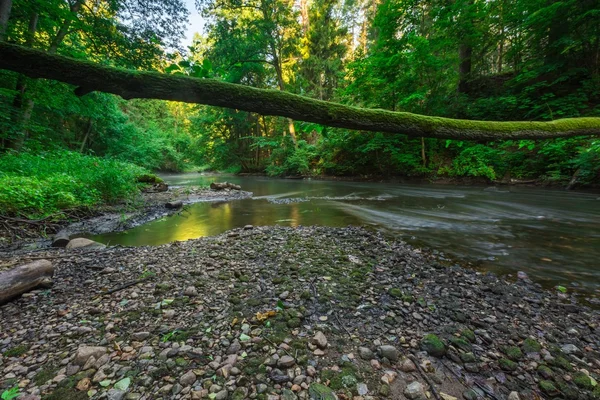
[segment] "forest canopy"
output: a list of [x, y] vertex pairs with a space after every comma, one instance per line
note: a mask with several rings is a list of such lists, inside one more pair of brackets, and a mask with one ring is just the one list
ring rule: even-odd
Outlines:
[[[5, 117], [0, 122], [3, 151], [41, 151], [67, 149], [128, 161], [152, 169], [181, 170], [187, 167], [239, 171], [263, 171], [275, 175], [364, 175], [469, 176], [490, 179], [539, 179], [549, 182], [567, 181], [576, 173], [581, 183], [598, 181], [600, 143], [594, 136], [540, 140], [541, 134], [493, 135], [470, 135], [438, 134], [430, 127], [440, 120], [442, 126], [467, 133], [470, 126], [489, 127], [512, 126], [492, 123], [461, 124], [437, 117], [486, 121], [558, 121], [549, 125], [530, 123], [547, 131], [577, 129], [563, 136], [597, 133], [600, 100], [598, 4], [592, 1], [427, 1], [385, 0], [381, 2], [317, 0], [201, 0], [196, 5], [206, 20], [205, 29], [186, 50], [180, 45], [188, 11], [180, 0], [124, 0], [18, 1], [0, 0], [0, 32], [7, 43], [1, 51], [18, 46], [46, 52], [28, 59], [69, 60], [56, 54], [103, 65], [175, 75], [170, 82], [177, 82], [179, 74], [201, 79], [198, 85], [234, 83], [251, 88], [279, 90], [270, 94], [279, 110], [265, 109], [264, 99], [250, 89], [247, 96], [259, 99], [249, 107], [241, 107], [240, 92], [232, 91], [227, 99], [234, 110], [146, 99], [126, 102], [115, 96], [95, 92], [78, 98], [66, 84], [1, 71], [0, 106]], [[347, 112], [355, 107], [421, 114], [431, 117], [388, 128], [383, 124], [349, 125]], [[65, 69], [21, 64], [25, 75], [63, 80], [81, 73], [76, 63]], [[332, 114], [345, 122], [327, 126], [332, 113], [319, 100], [344, 104]], [[294, 94], [302, 95], [312, 107], [305, 108]], [[103, 88], [83, 86], [79, 93]], [[375, 132], [356, 132], [346, 128], [370, 129]], [[357, 114], [355, 120], [364, 121], [368, 114]], [[218, 102], [214, 92], [207, 92], [213, 103]], [[322, 118], [301, 118], [321, 113]], [[563, 122], [562, 118], [585, 118]]]

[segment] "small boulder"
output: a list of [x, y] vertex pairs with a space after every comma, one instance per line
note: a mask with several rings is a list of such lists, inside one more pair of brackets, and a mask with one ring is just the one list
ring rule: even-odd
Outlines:
[[180, 380], [179, 381], [180, 384], [185, 387], [193, 385], [196, 381], [197, 377], [193, 371], [188, 371], [188, 372], [181, 376]]
[[388, 345], [383, 345], [379, 347], [379, 353], [381, 357], [385, 357], [386, 358], [392, 362], [396, 362], [399, 358], [399, 352], [394, 346]]
[[53, 238], [52, 245], [50, 246], [55, 247], [63, 248], [67, 246], [70, 240], [69, 235], [64, 231], [59, 231]]
[[66, 249], [87, 248], [85, 249], [99, 249], [104, 248], [107, 246], [106, 245], [84, 238], [76, 238], [71, 240], [70, 240], [66, 246]]
[[312, 343], [322, 349], [326, 349], [327, 348], [327, 344], [328, 342], [326, 336], [320, 331], [318, 331], [312, 339]]
[[408, 385], [404, 391], [404, 394], [408, 399], [413, 400], [426, 399], [426, 397], [424, 391], [423, 386], [420, 382], [416, 381]]
[[295, 359], [292, 357], [287, 355], [280, 358], [277, 363], [278, 366], [284, 368], [288, 368], [292, 367], [295, 363]]
[[96, 360], [100, 358], [108, 351], [105, 347], [95, 346], [82, 346], [78, 348], [78, 349], [73, 360], [73, 364], [81, 366], [85, 365], [89, 358], [93, 356]]

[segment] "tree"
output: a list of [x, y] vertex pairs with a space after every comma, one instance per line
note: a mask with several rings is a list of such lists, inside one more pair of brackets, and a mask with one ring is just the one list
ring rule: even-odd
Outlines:
[[409, 136], [478, 140], [564, 137], [600, 134], [600, 118], [578, 118], [557, 120], [549, 122], [502, 122], [472, 121], [433, 117], [401, 112], [365, 109], [312, 99], [290, 93], [255, 88], [207, 79], [201, 79], [184, 76], [173, 76], [152, 72], [141, 72], [108, 67], [6, 43], [0, 43], [0, 68], [16, 71], [34, 78], [54, 79], [77, 86], [76, 94], [84, 95], [94, 91], [99, 91], [117, 94], [126, 99], [139, 98], [153, 98], [234, 108], [266, 115], [276, 115], [343, 128], [405, 134]]

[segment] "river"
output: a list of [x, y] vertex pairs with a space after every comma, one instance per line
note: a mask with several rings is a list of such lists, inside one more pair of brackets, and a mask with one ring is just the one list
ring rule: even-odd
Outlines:
[[595, 194], [517, 187], [470, 187], [427, 184], [423, 185], [276, 179], [264, 177], [245, 177], [192, 174], [176, 174], [162, 176], [172, 186], [203, 185], [225, 180], [241, 185], [243, 189], [254, 193], [254, 198], [220, 203], [198, 203], [190, 206], [182, 214], [157, 220], [124, 232], [96, 236], [92, 238], [105, 243], [131, 246], [154, 245], [219, 234], [227, 230], [248, 225], [280, 225], [284, 226], [315, 225], [335, 226], [363, 225], [382, 230], [417, 246], [435, 250], [471, 263], [474, 268], [503, 274], [524, 271], [535, 281], [547, 287], [560, 285], [600, 296], [600, 198]]

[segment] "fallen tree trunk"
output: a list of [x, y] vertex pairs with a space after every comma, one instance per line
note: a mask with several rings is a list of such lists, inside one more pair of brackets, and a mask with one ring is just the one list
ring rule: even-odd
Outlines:
[[3, 304], [12, 299], [22, 294], [39, 286], [47, 287], [52, 284], [52, 277], [54, 272], [54, 268], [50, 261], [43, 259], [16, 267], [12, 269], [0, 272], [0, 304]]
[[275, 115], [335, 127], [359, 130], [405, 134], [414, 137], [428, 137], [463, 140], [538, 139], [600, 134], [600, 118], [574, 118], [543, 122], [524, 121], [518, 122], [500, 122], [463, 120], [426, 116], [403, 112], [360, 108], [308, 98], [282, 91], [261, 89], [209, 79], [194, 78], [186, 76], [137, 71], [102, 66], [91, 62], [79, 60], [7, 43], [0, 41], [0, 68], [15, 71], [33, 78], [51, 79], [78, 86], [74, 93], [81, 95], [96, 91], [116, 94], [126, 99], [149, 98], [203, 104], [237, 109], [267, 115]]

